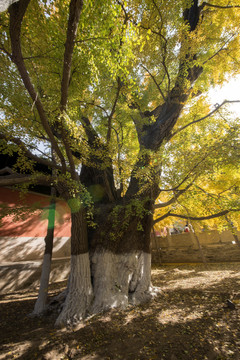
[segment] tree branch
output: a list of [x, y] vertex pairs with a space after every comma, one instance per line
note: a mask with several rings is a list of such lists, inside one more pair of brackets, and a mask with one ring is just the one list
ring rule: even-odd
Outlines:
[[175, 217], [192, 220], [207, 220], [223, 216], [231, 212], [240, 212], [240, 209], [230, 209], [228, 210], [224, 210], [218, 213], [209, 215], [207, 216], [193, 217], [195, 216], [184, 215], [172, 213], [170, 211], [162, 216], [158, 218], [153, 221], [153, 224], [155, 224], [160, 221], [167, 217]]
[[121, 151], [123, 144], [123, 132], [121, 124], [120, 123], [121, 137], [121, 141], [120, 143], [119, 135], [118, 131], [113, 127], [112, 127], [116, 135], [117, 141], [117, 150], [118, 148], [117, 160], [119, 176], [120, 180], [119, 179], [120, 185], [119, 192], [121, 196], [121, 194], [123, 190], [122, 170], [121, 159]]
[[[184, 56], [180, 56], [179, 68], [174, 85], [168, 94], [167, 100], [162, 105], [158, 106], [156, 115], [154, 114], [156, 121], [146, 125], [143, 125], [141, 130], [138, 134], [140, 149], [147, 149], [153, 151], [158, 151], [164, 140], [168, 140], [171, 135], [171, 132], [178, 119], [191, 91], [192, 84], [199, 78], [203, 71], [203, 67], [199, 66], [197, 62], [197, 54], [191, 54], [191, 50], [188, 45], [189, 37], [187, 35], [182, 37], [182, 47], [187, 46], [187, 51]], [[184, 20], [189, 23], [189, 27], [188, 31], [189, 35], [195, 29], [198, 24], [199, 18], [198, 0], [194, 0], [191, 6], [184, 11]], [[137, 166], [148, 166], [149, 157], [145, 157], [144, 163], [138, 159], [132, 171], [129, 186], [125, 196], [127, 197], [137, 193], [140, 188], [139, 180], [135, 177]]]
[[[84, 164], [81, 171], [80, 178], [81, 182], [88, 186], [99, 184], [103, 186], [107, 196], [110, 201], [114, 201], [117, 196], [113, 175], [112, 161], [107, 152], [105, 153], [107, 149], [105, 145], [104, 145], [87, 117], [82, 116], [81, 120], [86, 134], [88, 139], [89, 144], [92, 149], [102, 151], [104, 152], [104, 158], [99, 158], [94, 155], [90, 155], [90, 163], [95, 164], [91, 168]], [[103, 166], [105, 162], [106, 166]]]
[[199, 186], [195, 184], [195, 187], [208, 196], [214, 199], [215, 201], [218, 197], [218, 195], [212, 194], [211, 194]]
[[1, 169], [0, 170], [0, 175], [8, 173], [9, 174], [14, 174], [14, 172], [11, 168], [7, 166], [8, 167], [5, 167]]
[[107, 110], [102, 106], [94, 103], [94, 99], [92, 102], [79, 101], [80, 104], [83, 103], [87, 105], [90, 105], [96, 107], [100, 109], [105, 113], [106, 117], [107, 117], [109, 116]]
[[18, 146], [24, 153], [27, 157], [37, 162], [38, 163], [42, 164], [51, 168], [62, 170], [62, 166], [58, 165], [55, 163], [46, 159], [41, 158], [36, 155], [35, 155], [30, 151], [28, 149], [26, 144], [19, 138], [14, 137], [9, 135], [7, 135], [0, 133], [0, 139], [4, 139], [4, 140], [12, 142]]
[[82, 115], [81, 120], [83, 126], [88, 139], [89, 144], [92, 145], [98, 139], [98, 135], [94, 128], [93, 127], [90, 121], [87, 117], [83, 116]]
[[[139, 27], [145, 30], [151, 30], [152, 33], [159, 36], [163, 41], [164, 42], [163, 49], [163, 57], [162, 64], [163, 66], [168, 79], [168, 92], [169, 94], [171, 83], [170, 76], [168, 71], [166, 63], [167, 45], [167, 40], [165, 36], [161, 33], [162, 29], [162, 26], [159, 31], [156, 31], [149, 27], [143, 26], [141, 23]], [[160, 15], [162, 21], [162, 17], [161, 14], [158, 9]], [[154, 5], [156, 6], [156, 4], [154, 1]]]
[[154, 220], [153, 221], [153, 225], [154, 225], [159, 222], [170, 216], [170, 211], [168, 211], [168, 212]]
[[[80, 16], [83, 4], [83, 0], [71, 0], [69, 8], [69, 13], [67, 33], [67, 37], [65, 45], [64, 59], [63, 66], [63, 72], [61, 86], [61, 93], [60, 108], [62, 119], [62, 123], [63, 121], [64, 112], [66, 112], [66, 109], [68, 97], [68, 91], [70, 82], [71, 72], [71, 68], [74, 48]], [[71, 149], [69, 142], [69, 139], [67, 139], [66, 133], [64, 130], [64, 126], [61, 126], [62, 138], [66, 151], [70, 166], [71, 172], [73, 178], [77, 179], [77, 175], [75, 170], [75, 166]]]
[[109, 40], [109, 38], [105, 37], [91, 37], [93, 38], [88, 38], [76, 41], [76, 43], [83, 43], [87, 41], [91, 41], [104, 40]]
[[32, 99], [36, 107], [43, 127], [48, 135], [54, 149], [62, 164], [63, 173], [66, 171], [66, 166], [64, 157], [56, 141], [49, 125], [47, 117], [45, 111], [38, 95], [34, 88], [27, 70], [24, 63], [22, 54], [20, 37], [21, 33], [21, 27], [22, 21], [28, 6], [30, 0], [20, 0], [20, 1], [11, 5], [9, 9], [10, 17], [10, 37], [11, 41], [12, 53], [11, 58], [17, 67], [24, 85]]
[[206, 6], [207, 6], [220, 9], [225, 9], [236, 8], [240, 8], [240, 5], [226, 5], [228, 6], [215, 5], [207, 2], [203, 2], [201, 6], [202, 8]]
[[235, 32], [234, 34], [232, 34], [230, 38], [226, 41], [224, 43], [217, 52], [212, 55], [212, 56], [205, 61], [203, 62], [203, 66], [204, 65], [209, 61], [219, 54], [221, 51], [226, 50], [227, 50], [227, 46], [225, 49], [225, 47], [236, 34]]
[[173, 203], [183, 194], [193, 185], [193, 182], [191, 182], [191, 183], [187, 185], [184, 189], [178, 191], [178, 193], [173, 196], [169, 201], [163, 203], [157, 204], [154, 205], [153, 208], [156, 209], [162, 208], [170, 205]]
[[71, 72], [71, 67], [72, 63], [73, 51], [77, 34], [77, 30], [79, 22], [81, 12], [83, 4], [83, 0], [71, 0], [69, 8], [69, 15], [67, 33], [67, 37], [65, 45], [64, 59], [63, 68], [63, 72], [61, 86], [61, 102], [60, 100], [61, 111], [67, 110], [66, 109], [68, 94], [69, 83]]
[[115, 112], [116, 107], [120, 93], [121, 87], [121, 82], [119, 77], [118, 76], [117, 83], [117, 90], [115, 98], [111, 112], [108, 118], [108, 123], [107, 140], [107, 144], [109, 144], [111, 137], [112, 119]]
[[11, 54], [6, 50], [2, 44], [0, 44], [0, 50], [3, 52], [11, 59]]
[[163, 92], [160, 87], [155, 78], [147, 68], [142, 64], [140, 66], [148, 73], [154, 82], [160, 93], [164, 101], [166, 101], [166, 99], [163, 93]]
[[230, 103], [239, 103], [240, 101], [240, 100], [224, 100], [221, 104], [216, 106], [214, 110], [213, 110], [209, 113], [203, 117], [199, 119], [193, 121], [180, 128], [171, 134], [169, 138], [170, 139], [181, 131], [194, 124], [206, 119], [207, 118], [211, 116], [216, 112], [224, 105]]
[[12, 174], [10, 175], [0, 176], [0, 186], [11, 186], [26, 183], [32, 183], [44, 185], [50, 185], [54, 179], [50, 176], [41, 176], [43, 175], [38, 176], [34, 175], [18, 174]]

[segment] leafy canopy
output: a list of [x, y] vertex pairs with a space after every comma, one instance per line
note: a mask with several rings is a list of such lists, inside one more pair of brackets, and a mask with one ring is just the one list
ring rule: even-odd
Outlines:
[[[85, 165], [104, 170], [113, 165], [115, 185], [124, 197], [133, 176], [140, 181], [140, 193], [155, 180], [155, 175], [161, 166], [160, 186], [163, 190], [158, 200], [162, 203], [168, 203], [179, 191], [188, 190], [181, 201], [194, 214], [199, 208], [199, 201], [203, 204], [201, 215], [227, 207], [239, 207], [236, 190], [239, 186], [238, 167], [236, 162], [239, 146], [236, 141], [239, 135], [235, 120], [225, 120], [220, 113], [222, 106], [215, 112], [208, 103], [204, 95], [210, 86], [220, 84], [239, 73], [239, 30], [240, 10], [237, 2], [214, 1], [210, 3], [185, 0], [173, 2], [168, 0], [88, 1], [83, 3], [74, 41], [72, 60], [65, 64], [66, 46], [69, 41], [67, 33], [71, 1], [59, 0], [41, 1], [31, 0], [21, 22], [21, 41], [22, 57], [36, 94], [29, 96], [29, 89], [18, 72], [19, 66], [14, 56], [9, 12], [1, 13], [0, 49], [0, 67], [1, 151], [10, 152], [16, 149], [23, 158], [28, 155], [26, 150], [51, 161], [50, 148], [58, 145], [56, 160], [58, 175], [68, 181], [73, 177], [73, 166]], [[160, 128], [158, 116], [162, 116], [164, 107], [175, 102], [179, 104], [175, 121], [156, 147], [145, 146], [144, 137], [155, 123], [157, 132]], [[66, 100], [63, 105], [63, 75], [69, 65], [70, 69]], [[19, 166], [22, 171], [34, 171], [34, 161], [39, 161], [32, 157], [33, 162], [21, 162], [28, 165]], [[46, 119], [53, 135], [48, 130], [38, 107], [39, 100], [42, 105]], [[71, 171], [62, 169], [61, 153]], [[174, 201], [174, 211], [181, 210], [181, 203]], [[223, 175], [230, 172], [232, 176], [225, 181]], [[159, 215], [167, 214], [164, 206]], [[219, 201], [219, 193], [224, 194]], [[94, 133], [94, 140], [89, 140]]]

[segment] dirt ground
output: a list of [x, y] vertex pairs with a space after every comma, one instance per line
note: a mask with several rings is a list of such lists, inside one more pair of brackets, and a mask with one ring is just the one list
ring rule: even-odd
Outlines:
[[[152, 271], [152, 281], [154, 286], [160, 287], [162, 291], [150, 303], [136, 307], [130, 307], [124, 311], [114, 310], [93, 317], [87, 320], [75, 329], [54, 329], [54, 316], [50, 315], [42, 318], [32, 318], [27, 315], [32, 311], [36, 297], [36, 292], [17, 292], [0, 296], [0, 318], [1, 324], [0, 359], [43, 360], [77, 359], [90, 360], [113, 360], [117, 359], [132, 360], [158, 359], [169, 360], [185, 360], [240, 359], [240, 325], [239, 321], [240, 305], [240, 263], [222, 263], [220, 264], [177, 264], [154, 267]], [[54, 296], [64, 287], [65, 283], [51, 284], [50, 295]], [[228, 298], [235, 304], [235, 309], [230, 309], [226, 304]]]

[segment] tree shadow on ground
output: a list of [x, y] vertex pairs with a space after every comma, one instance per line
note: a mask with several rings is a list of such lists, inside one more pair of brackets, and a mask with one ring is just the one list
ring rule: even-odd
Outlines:
[[[77, 328], [60, 330], [54, 328], [54, 317], [52, 316], [36, 319], [25, 317], [32, 309], [35, 301], [26, 299], [16, 300], [1, 304], [1, 318], [6, 317], [3, 326], [6, 332], [2, 339], [3, 349], [7, 359], [17, 358], [21, 360], [36, 359], [81, 359], [85, 360], [96, 359], [110, 359], [139, 360], [152, 359], [183, 360], [240, 359], [240, 352], [239, 307], [232, 311], [224, 306], [226, 301], [233, 293], [239, 291], [239, 264], [218, 265], [214, 264], [206, 269], [200, 266], [176, 266], [159, 268], [153, 271], [153, 282], [155, 286], [164, 279], [159, 279], [157, 271], [165, 271], [167, 275], [164, 283], [165, 289], [149, 303], [142, 306], [130, 307], [126, 310], [112, 310], [87, 320]], [[186, 271], [188, 271], [188, 283], [186, 286]], [[196, 279], [201, 279], [197, 287]], [[205, 276], [205, 284], [201, 281]]]
[[[0, 265], [0, 301], [2, 297], [4, 299], [6, 292], [8, 295], [13, 291], [15, 292], [21, 290], [23, 294], [26, 290], [26, 289], [31, 290], [36, 289], [39, 285], [42, 268], [42, 261], [29, 261], [25, 262], [11, 263]], [[61, 281], [67, 279], [69, 274], [70, 268], [70, 258], [60, 258], [58, 259], [52, 259], [51, 267], [50, 282]]]

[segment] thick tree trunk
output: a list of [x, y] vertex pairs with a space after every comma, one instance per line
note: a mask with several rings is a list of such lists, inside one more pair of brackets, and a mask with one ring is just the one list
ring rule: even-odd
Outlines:
[[117, 307], [124, 308], [129, 304], [139, 304], [147, 301], [151, 298], [153, 291], [151, 284], [151, 265], [150, 242], [150, 231], [152, 222], [152, 218], [150, 214], [137, 216], [135, 206], [133, 206], [130, 214], [128, 205], [125, 209], [124, 205], [119, 211], [118, 218], [114, 220], [113, 212], [110, 211], [107, 218], [107, 211], [102, 211], [106, 218], [101, 217], [97, 220], [99, 225], [97, 230], [93, 235], [91, 241], [91, 270], [93, 282], [94, 300], [91, 309], [91, 313], [97, 313], [108, 309]]
[[72, 222], [71, 235], [71, 268], [67, 296], [62, 311], [56, 321], [56, 326], [71, 325], [71, 326], [76, 324], [86, 317], [93, 297], [93, 294], [91, 281], [90, 262], [89, 257], [87, 235], [86, 222], [84, 212], [81, 210], [72, 214], [71, 217]]
[[134, 304], [139, 304], [145, 302], [151, 298], [151, 255], [142, 251], [135, 251], [122, 254], [116, 254], [110, 251], [101, 249], [103, 250], [95, 251], [92, 257], [92, 269], [94, 296], [94, 301], [91, 310], [92, 313], [96, 313], [117, 307], [122, 308], [126, 308], [129, 303]]
[[53, 244], [54, 234], [55, 212], [55, 199], [52, 197], [49, 208], [48, 223], [48, 227], [47, 234], [45, 238], [45, 250], [42, 267], [42, 271], [40, 281], [40, 286], [37, 300], [35, 304], [34, 309], [32, 315], [40, 315], [45, 311], [47, 303], [48, 288], [51, 268], [51, 264]]

